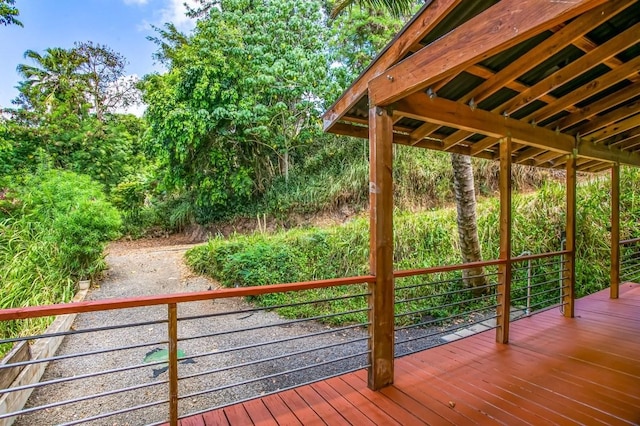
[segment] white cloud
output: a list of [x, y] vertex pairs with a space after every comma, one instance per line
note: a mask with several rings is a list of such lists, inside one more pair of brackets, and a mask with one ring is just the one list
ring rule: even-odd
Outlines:
[[123, 0], [123, 2], [127, 5], [144, 5], [148, 3], [148, 0]]
[[167, 4], [160, 12], [160, 24], [164, 24], [166, 22], [171, 22], [179, 29], [183, 31], [191, 30], [195, 25], [195, 20], [186, 16], [187, 7], [186, 9], [184, 2], [191, 8], [196, 8], [199, 4], [199, 2], [192, 0], [168, 0]]

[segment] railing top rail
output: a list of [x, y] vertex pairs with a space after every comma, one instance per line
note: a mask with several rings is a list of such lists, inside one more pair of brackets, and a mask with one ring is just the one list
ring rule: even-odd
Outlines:
[[270, 293], [279, 293], [340, 286], [374, 282], [376, 277], [369, 275], [364, 276], [350, 277], [294, 283], [234, 288], [226, 288], [200, 292], [181, 293], [116, 299], [102, 300], [40, 306], [25, 307], [0, 310], [0, 321], [31, 318], [116, 309], [120, 309], [208, 300], [224, 298], [252, 296]]
[[572, 252], [568, 250], [562, 250], [560, 251], [551, 252], [545, 253], [540, 253], [536, 254], [524, 255], [512, 258], [512, 263], [534, 260], [552, 257], [566, 255]]
[[619, 244], [622, 245], [628, 245], [640, 242], [640, 238], [632, 238], [634, 239], [629, 239], [620, 241]]
[[498, 259], [495, 260], [472, 262], [462, 264], [450, 265], [408, 270], [394, 271], [394, 277], [397, 278], [408, 277], [412, 276], [454, 271], [474, 268], [490, 266], [502, 264], [506, 261]]

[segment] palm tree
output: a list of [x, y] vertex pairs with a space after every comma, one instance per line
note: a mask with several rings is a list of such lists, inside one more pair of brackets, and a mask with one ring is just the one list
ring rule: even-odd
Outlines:
[[77, 112], [84, 102], [82, 87], [82, 80], [77, 73], [82, 59], [74, 51], [61, 48], [47, 48], [43, 55], [33, 50], [27, 50], [23, 58], [32, 60], [36, 65], [18, 64], [17, 69], [18, 73], [25, 79], [19, 86], [20, 91], [34, 108], [44, 108], [47, 112], [51, 109], [54, 103], [70, 103]]
[[[454, 186], [454, 191], [457, 207], [457, 223], [461, 256], [464, 263], [481, 261], [482, 259], [477, 227], [476, 201], [474, 177], [470, 157], [458, 154], [451, 154], [451, 162], [453, 170]], [[416, 4], [416, 0], [339, 0], [334, 4], [331, 14], [332, 19], [354, 5], [386, 10], [396, 17], [407, 16]], [[479, 288], [478, 293], [483, 292], [487, 283], [483, 268], [474, 268], [463, 271], [464, 284], [469, 287]]]
[[369, 7], [378, 10], [387, 10], [393, 17], [409, 16], [413, 7], [416, 3], [416, 1], [408, 0], [403, 0], [399, 1], [395, 0], [337, 0], [334, 4], [330, 14], [331, 19], [333, 19], [342, 13], [346, 9], [350, 8], [354, 5], [358, 5], [362, 7]]

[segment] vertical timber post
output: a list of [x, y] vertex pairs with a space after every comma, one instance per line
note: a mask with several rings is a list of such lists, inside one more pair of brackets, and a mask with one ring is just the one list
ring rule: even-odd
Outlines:
[[393, 383], [394, 371], [394, 313], [393, 240], [393, 209], [392, 152], [393, 130], [392, 116], [386, 109], [372, 106], [369, 111], [370, 167], [370, 271], [376, 278], [375, 282], [370, 284], [369, 309], [369, 317], [370, 321], [369, 332], [370, 365], [368, 373], [368, 387], [376, 390]]
[[168, 306], [168, 353], [169, 397], [169, 424], [172, 426], [178, 426], [178, 371], [177, 338], [177, 305], [171, 302]]
[[575, 290], [576, 228], [576, 156], [572, 153], [566, 164], [566, 245], [565, 249], [569, 252], [565, 255], [564, 272], [564, 278], [562, 284], [562, 300], [564, 317], [573, 318], [575, 313]]
[[511, 300], [511, 248], [512, 214], [511, 189], [511, 168], [512, 164], [511, 153], [512, 147], [511, 136], [502, 139], [500, 143], [500, 171], [499, 179], [500, 201], [500, 260], [504, 261], [499, 266], [499, 281], [497, 289], [498, 294], [496, 341], [500, 343], [508, 344], [509, 336], [510, 306]]
[[620, 168], [619, 164], [614, 164], [611, 170], [611, 265], [610, 276], [611, 280], [610, 289], [610, 299], [617, 299], [619, 295], [620, 271], [620, 202]]

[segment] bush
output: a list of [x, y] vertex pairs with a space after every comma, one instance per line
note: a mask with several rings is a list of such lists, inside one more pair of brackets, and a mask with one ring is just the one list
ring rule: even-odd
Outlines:
[[[102, 253], [106, 242], [117, 237], [121, 222], [118, 212], [106, 201], [99, 185], [86, 176], [64, 171], [52, 170], [21, 178], [14, 177], [12, 185], [4, 184], [2, 204], [0, 208], [0, 309], [68, 302], [74, 295], [74, 283], [80, 278], [96, 277], [105, 266]], [[32, 334], [42, 331], [51, 319], [42, 318], [30, 320], [0, 323], [0, 338]]]
[[[366, 274], [368, 270], [368, 220], [361, 218], [341, 226], [324, 229], [313, 228], [293, 230], [270, 235], [235, 236], [227, 240], [220, 238], [213, 239], [206, 245], [192, 249], [187, 254], [188, 263], [197, 271], [212, 276], [225, 286], [271, 284], [322, 279]], [[608, 228], [610, 222], [609, 181], [598, 177], [592, 181], [583, 181], [578, 187], [577, 248], [576, 276], [577, 295], [581, 296], [603, 289], [609, 285], [609, 258], [610, 254]], [[449, 208], [435, 211], [416, 213], [396, 213], [394, 219], [395, 269], [409, 269], [461, 263], [457, 240], [455, 209]], [[565, 192], [562, 184], [550, 182], [535, 193], [513, 195], [513, 255], [518, 255], [524, 251], [539, 253], [561, 250], [560, 236], [565, 224]], [[640, 193], [640, 170], [623, 169], [621, 211], [622, 238], [640, 236], [640, 198], [634, 195]], [[487, 199], [478, 203], [478, 222], [483, 258], [496, 259], [499, 251], [499, 204], [497, 199]], [[307, 293], [296, 293], [288, 296], [304, 301]], [[308, 313], [294, 313], [290, 315], [311, 315]], [[269, 297], [269, 303], [280, 299]]]

